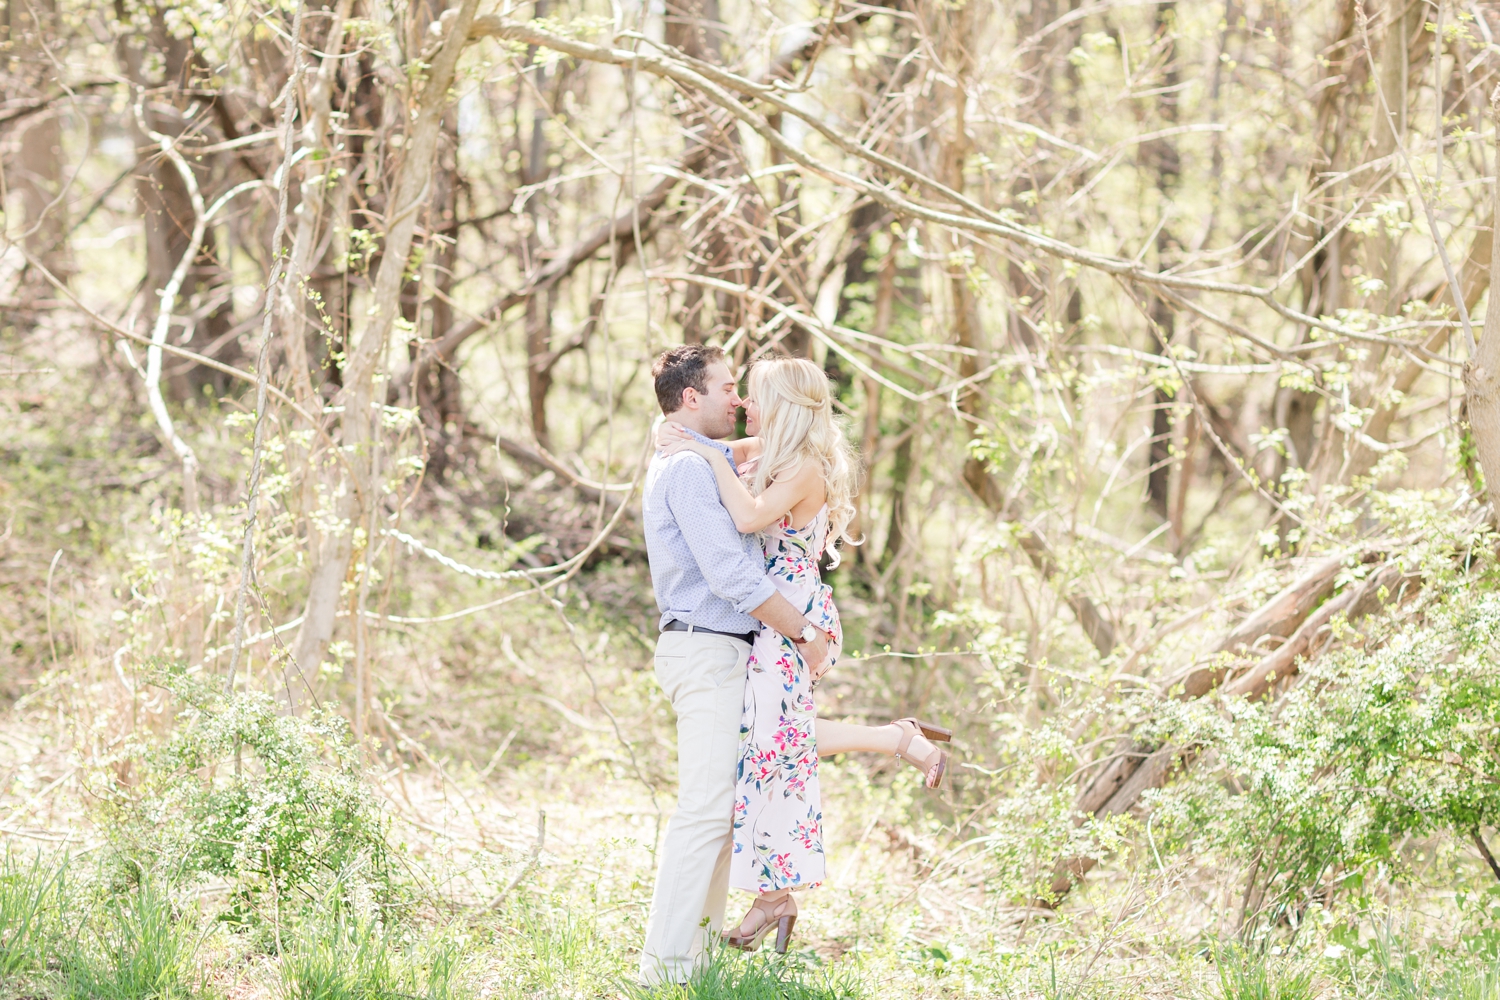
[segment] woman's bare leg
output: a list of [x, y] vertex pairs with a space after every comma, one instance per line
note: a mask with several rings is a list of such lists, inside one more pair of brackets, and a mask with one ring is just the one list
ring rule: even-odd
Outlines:
[[[820, 755], [829, 755], [848, 752], [872, 752], [890, 755], [896, 752], [903, 734], [901, 727], [891, 724], [880, 726], [868, 726], [837, 722], [819, 718], [815, 722], [816, 745]], [[924, 738], [918, 736], [913, 738], [912, 745], [916, 754], [922, 754], [931, 748]]]
[[[836, 722], [819, 718], [815, 722], [815, 735], [818, 754], [824, 756], [848, 752], [871, 752], [892, 755], [896, 754], [906, 731], [894, 723], [881, 726], [867, 726]], [[922, 760], [934, 750], [933, 744], [920, 734], [914, 734], [908, 747], [909, 756]]]

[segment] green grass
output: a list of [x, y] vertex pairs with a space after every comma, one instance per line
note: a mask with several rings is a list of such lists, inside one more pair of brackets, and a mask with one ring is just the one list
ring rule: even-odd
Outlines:
[[133, 890], [112, 895], [92, 918], [84, 920], [70, 952], [64, 955], [65, 980], [64, 995], [69, 1000], [180, 1000], [204, 995], [206, 978], [197, 954], [202, 932], [197, 925], [196, 911], [178, 912], [164, 889], [147, 879]]
[[1500, 963], [1487, 963], [1486, 965], [1446, 970], [1438, 994], [1446, 1000], [1500, 1000]]
[[66, 858], [52, 865], [39, 853], [28, 863], [8, 851], [0, 859], [0, 976], [8, 979], [44, 968], [56, 930], [57, 910], [67, 864]]
[[370, 919], [352, 914], [346, 906], [329, 906], [303, 920], [292, 938], [282, 940], [286, 950], [280, 963], [279, 995], [286, 1000], [458, 1000], [468, 995], [462, 976], [465, 963], [464, 949], [437, 932], [420, 944]]
[[566, 906], [551, 905], [551, 900], [520, 897], [499, 917], [500, 932], [488, 943], [499, 963], [493, 977], [505, 984], [507, 997], [549, 997], [611, 995], [618, 992], [633, 973], [620, 942], [611, 940], [607, 931], [601, 929], [593, 913]]
[[843, 957], [821, 957], [810, 949], [785, 956], [715, 948], [688, 985], [644, 989], [633, 982], [640, 927], [622, 913], [614, 896], [596, 897], [569, 880], [518, 895], [500, 910], [429, 909], [358, 912], [339, 895], [312, 902], [256, 936], [217, 925], [213, 905], [176, 905], [164, 879], [146, 879], [130, 891], [105, 892], [102, 881], [66, 879], [66, 859], [0, 855], [0, 1000], [220, 1000], [236, 980], [257, 1000], [468, 1000], [481, 995], [514, 1000], [877, 1000], [976, 996], [1010, 1000], [1133, 1000], [1170, 996], [1206, 1000], [1500, 1000], [1500, 962], [1492, 955], [1421, 945], [1420, 928], [1390, 932], [1333, 957], [1310, 940], [1289, 954], [1228, 944], [1206, 954], [1178, 944], [1102, 960], [1092, 930], [1079, 926], [1065, 937], [1034, 941], [993, 961], [987, 952], [949, 952], [898, 932], [861, 937]]
[[1362, 940], [1341, 925], [1336, 949], [1311, 924], [1304, 936], [1249, 948], [1229, 943], [1205, 951], [1201, 937], [1099, 938], [1110, 929], [1078, 913], [1071, 924], [1038, 926], [1029, 940], [959, 935], [933, 940], [929, 929], [896, 920], [882, 926], [841, 923], [832, 894], [814, 904], [807, 941], [789, 956], [714, 948], [688, 985], [644, 989], [634, 982], [642, 926], [641, 885], [604, 863], [554, 869], [494, 908], [465, 906], [439, 894], [413, 894], [415, 904], [388, 908], [336, 878], [322, 898], [302, 898], [299, 906], [255, 911], [255, 926], [224, 923], [234, 896], [178, 871], [149, 873], [106, 850], [87, 871], [61, 854], [0, 853], [0, 1000], [222, 1000], [228, 993], [258, 1000], [573, 1000], [943, 1000], [967, 996], [1023, 1000], [1500, 1000], [1500, 965], [1481, 926], [1463, 927], [1460, 938], [1427, 939], [1432, 926], [1417, 915], [1366, 929]]
[[340, 913], [322, 921], [308, 921], [291, 940], [280, 964], [281, 994], [289, 1000], [351, 1000], [397, 992], [402, 985], [387, 940], [382, 930], [368, 922], [349, 918]]
[[1500, 959], [1477, 956], [1453, 959], [1438, 966], [1429, 955], [1406, 948], [1401, 941], [1378, 936], [1370, 952], [1373, 968], [1368, 976], [1370, 992], [1388, 1000], [1500, 1000]]
[[498, 995], [519, 1000], [552, 1000], [559, 997], [618, 997], [627, 1000], [863, 1000], [871, 995], [848, 966], [836, 971], [818, 968], [815, 958], [794, 954], [783, 957], [766, 950], [748, 955], [728, 948], [715, 948], [686, 987], [674, 985], [646, 988], [635, 983], [637, 957], [629, 948], [639, 942], [616, 938], [587, 912], [548, 904], [548, 900], [523, 896], [500, 915], [500, 932], [489, 944], [483, 963], [489, 967], [488, 979], [503, 986]]
[[809, 966], [794, 956], [779, 957], [773, 952], [744, 953], [719, 947], [709, 956], [709, 960], [687, 986], [656, 991], [652, 996], [664, 1000], [862, 1000], [867, 994], [853, 971], [847, 969], [836, 972]]
[[1308, 963], [1283, 959], [1235, 947], [1220, 951], [1216, 960], [1220, 1000], [1313, 1000], [1319, 991], [1315, 989], [1313, 971]]

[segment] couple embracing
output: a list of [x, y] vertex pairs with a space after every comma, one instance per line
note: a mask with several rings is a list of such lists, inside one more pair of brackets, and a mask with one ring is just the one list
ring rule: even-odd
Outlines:
[[[677, 715], [679, 793], [663, 842], [639, 974], [645, 984], [686, 983], [703, 953], [708, 935], [721, 933], [729, 885], [754, 894], [754, 903], [739, 924], [722, 932], [725, 944], [751, 951], [773, 931], [777, 951], [785, 951], [796, 920], [795, 890], [819, 886], [825, 872], [818, 756], [854, 751], [887, 753], [918, 767], [930, 789], [942, 785], [948, 756], [932, 742], [949, 740], [951, 732], [911, 718], [881, 726], [861, 726], [816, 718], [813, 687], [838, 657], [843, 633], [829, 587], [820, 580], [819, 562], [826, 550], [833, 566], [854, 512], [855, 470], [841, 429], [834, 419], [828, 378], [813, 362], [797, 359], [770, 359], [753, 365], [743, 401], [729, 363], [719, 348], [691, 345], [669, 349], [652, 365], [655, 389], [664, 417], [643, 492], [644, 529], [655, 595], [661, 614], [654, 670]], [[731, 442], [739, 407], [745, 408], [747, 438]]]

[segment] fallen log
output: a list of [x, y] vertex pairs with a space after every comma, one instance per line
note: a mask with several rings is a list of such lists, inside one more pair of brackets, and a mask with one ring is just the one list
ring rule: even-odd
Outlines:
[[[1207, 665], [1192, 667], [1185, 673], [1167, 681], [1164, 692], [1186, 700], [1204, 696], [1222, 683], [1229, 667], [1219, 662], [1225, 653], [1243, 655], [1265, 638], [1291, 636], [1317, 605], [1332, 593], [1338, 573], [1345, 565], [1346, 557], [1341, 556], [1320, 561], [1304, 572], [1238, 625], [1214, 647]], [[1114, 797], [1153, 751], [1151, 746], [1134, 741], [1124, 750], [1114, 755], [1081, 792], [1075, 806], [1077, 813], [1085, 815], [1097, 813]]]
[[1227, 667], [1217, 662], [1223, 653], [1244, 655], [1266, 637], [1286, 638], [1292, 635], [1305, 618], [1333, 592], [1338, 574], [1345, 564], [1345, 557], [1334, 557], [1316, 564], [1286, 587], [1229, 633], [1216, 647], [1213, 661], [1207, 665], [1191, 668], [1182, 676], [1168, 683], [1168, 689], [1181, 685], [1178, 697], [1186, 700], [1202, 697], [1223, 682]]
[[[1217, 643], [1214, 664], [1189, 671], [1183, 678], [1168, 684], [1165, 693], [1187, 700], [1200, 697], [1222, 686], [1226, 695], [1254, 701], [1267, 696], [1275, 685], [1297, 674], [1303, 660], [1341, 612], [1351, 623], [1364, 618], [1392, 600], [1400, 601], [1419, 578], [1394, 565], [1382, 566], [1359, 583], [1328, 599], [1346, 559], [1342, 557], [1316, 564]], [[1089, 816], [1103, 817], [1123, 814], [1134, 808], [1147, 790], [1161, 787], [1195, 759], [1198, 747], [1173, 744], [1159, 746], [1132, 740], [1126, 749], [1116, 754], [1079, 796], [1076, 808], [1080, 825]], [[1054, 908], [1097, 862], [1096, 858], [1079, 856], [1061, 859], [1054, 868], [1047, 898], [1034, 901], [1038, 905]], [[1250, 650], [1266, 636], [1286, 636], [1284, 643], [1236, 673], [1218, 662], [1222, 653]]]

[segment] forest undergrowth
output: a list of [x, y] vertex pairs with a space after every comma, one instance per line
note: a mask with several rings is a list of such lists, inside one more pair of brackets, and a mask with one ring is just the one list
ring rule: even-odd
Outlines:
[[[161, 634], [177, 560], [209, 558], [143, 496], [82, 488], [89, 433], [54, 454], [14, 453], [7, 464], [8, 565], [50, 565], [48, 576], [20, 589], [34, 614], [12, 619], [46, 659], [40, 673], [15, 676], [1, 727], [0, 971], [10, 998], [629, 997], [663, 820], [673, 795], [671, 715], [650, 673], [648, 589], [640, 562], [604, 561], [560, 595], [449, 623], [384, 630], [371, 731], [361, 746], [333, 706], [286, 715], [274, 674], [259, 673], [226, 697], [221, 672], [186, 664], [167, 647], [141, 659], [123, 654], [135, 637]], [[1087, 696], [1055, 720], [1028, 719], [1003, 693], [1035, 666], [973, 611], [929, 618], [929, 649], [962, 650], [900, 660], [851, 631], [851, 651], [824, 694], [827, 713], [872, 719], [919, 681], [958, 727], [955, 787], [936, 796], [921, 789], [915, 773], [848, 756], [823, 763], [830, 884], [809, 893], [790, 955], [720, 953], [682, 996], [833, 1000], [848, 997], [1205, 997], [1235, 999], [1500, 997], [1500, 897], [1462, 839], [1445, 833], [1441, 809], [1486, 808], [1469, 786], [1434, 783], [1413, 718], [1378, 715], [1408, 732], [1380, 743], [1368, 705], [1279, 701], [1272, 727], [1252, 706], [1197, 712], [1152, 698], [1112, 710], [1153, 714], [1165, 738], [1210, 746], [1228, 762], [1159, 792], [1146, 815], [1072, 828], [1072, 795], [1046, 775], [1097, 737], [1078, 720], [1103, 706]], [[1403, 657], [1478, 664], [1497, 616], [1451, 543], [1472, 541], [1470, 573], [1488, 543], [1465, 511], [1446, 519], [1412, 497], [1385, 512], [1408, 531], [1404, 578], [1426, 580], [1427, 630], [1393, 617]], [[405, 562], [392, 602], [438, 610], [481, 601], [485, 588], [430, 559]], [[1442, 681], [1414, 667], [1362, 661], [1353, 648], [1318, 679], [1326, 690], [1370, 691], [1369, 671], [1385, 670], [1399, 702]], [[409, 530], [454, 547], [476, 538], [484, 520], [439, 503], [418, 512]], [[1056, 856], [1083, 848], [1104, 862], [1056, 909], [1038, 903]], [[1385, 778], [1325, 767], [1356, 744], [1385, 755]], [[1448, 706], [1493, 710], [1485, 669]], [[1369, 783], [1394, 778], [1392, 802], [1421, 806], [1405, 818], [1383, 815]], [[1425, 699], [1432, 735], [1467, 731], [1482, 745], [1491, 731], [1445, 718]], [[321, 690], [337, 692], [344, 677], [332, 663]]]
[[721, 344], [739, 371], [774, 354], [811, 358], [827, 375], [860, 466], [857, 545], [826, 566], [846, 628], [845, 655], [816, 693], [820, 715], [872, 724], [919, 713], [957, 731], [949, 783], [934, 794], [893, 761], [851, 756], [821, 762], [829, 883], [808, 893], [790, 955], [715, 953], [685, 996], [815, 1000], [931, 997], [1500, 1000], [1500, 517], [1500, 257], [1495, 241], [1500, 9], [1493, 3], [1315, 0], [954, 2], [321, 0], [0, 0], [0, 1000], [639, 998], [632, 978], [676, 771], [673, 716], [651, 672], [656, 629], [638, 495], [657, 409], [648, 371], [666, 345]]
[[448, 781], [428, 767], [399, 764], [369, 773], [361, 806], [385, 840], [383, 860], [366, 853], [342, 868], [313, 873], [247, 920], [244, 905], [265, 875], [253, 859], [206, 879], [192, 877], [183, 857], [151, 851], [150, 841], [112, 834], [54, 794], [16, 794], [71, 757], [44, 713], [21, 711], [3, 730], [4, 768], [24, 776], [4, 802], [9, 823], [28, 822], [23, 836], [9, 835], [0, 873], [0, 970], [9, 998], [257, 998], [670, 997], [817, 1000], [876, 997], [1214, 998], [1218, 1000], [1311, 1000], [1319, 997], [1484, 1000], [1500, 995], [1500, 971], [1491, 948], [1460, 933], [1464, 913], [1452, 897], [1452, 860], [1437, 857], [1403, 888], [1386, 886], [1353, 904], [1312, 911], [1294, 940], [1250, 946], [1215, 934], [1232, 881], [1182, 858], [1096, 876], [1061, 915], [996, 902], [962, 877], [933, 875], [944, 831], [908, 819], [914, 781], [877, 789], [857, 764], [824, 767], [832, 883], [807, 895], [795, 948], [785, 957], [722, 951], [687, 989], [646, 993], [632, 983], [654, 864], [650, 853], [657, 822], [644, 794], [628, 782], [601, 783], [587, 759], [541, 758], [482, 777], [469, 764], [447, 761]]

